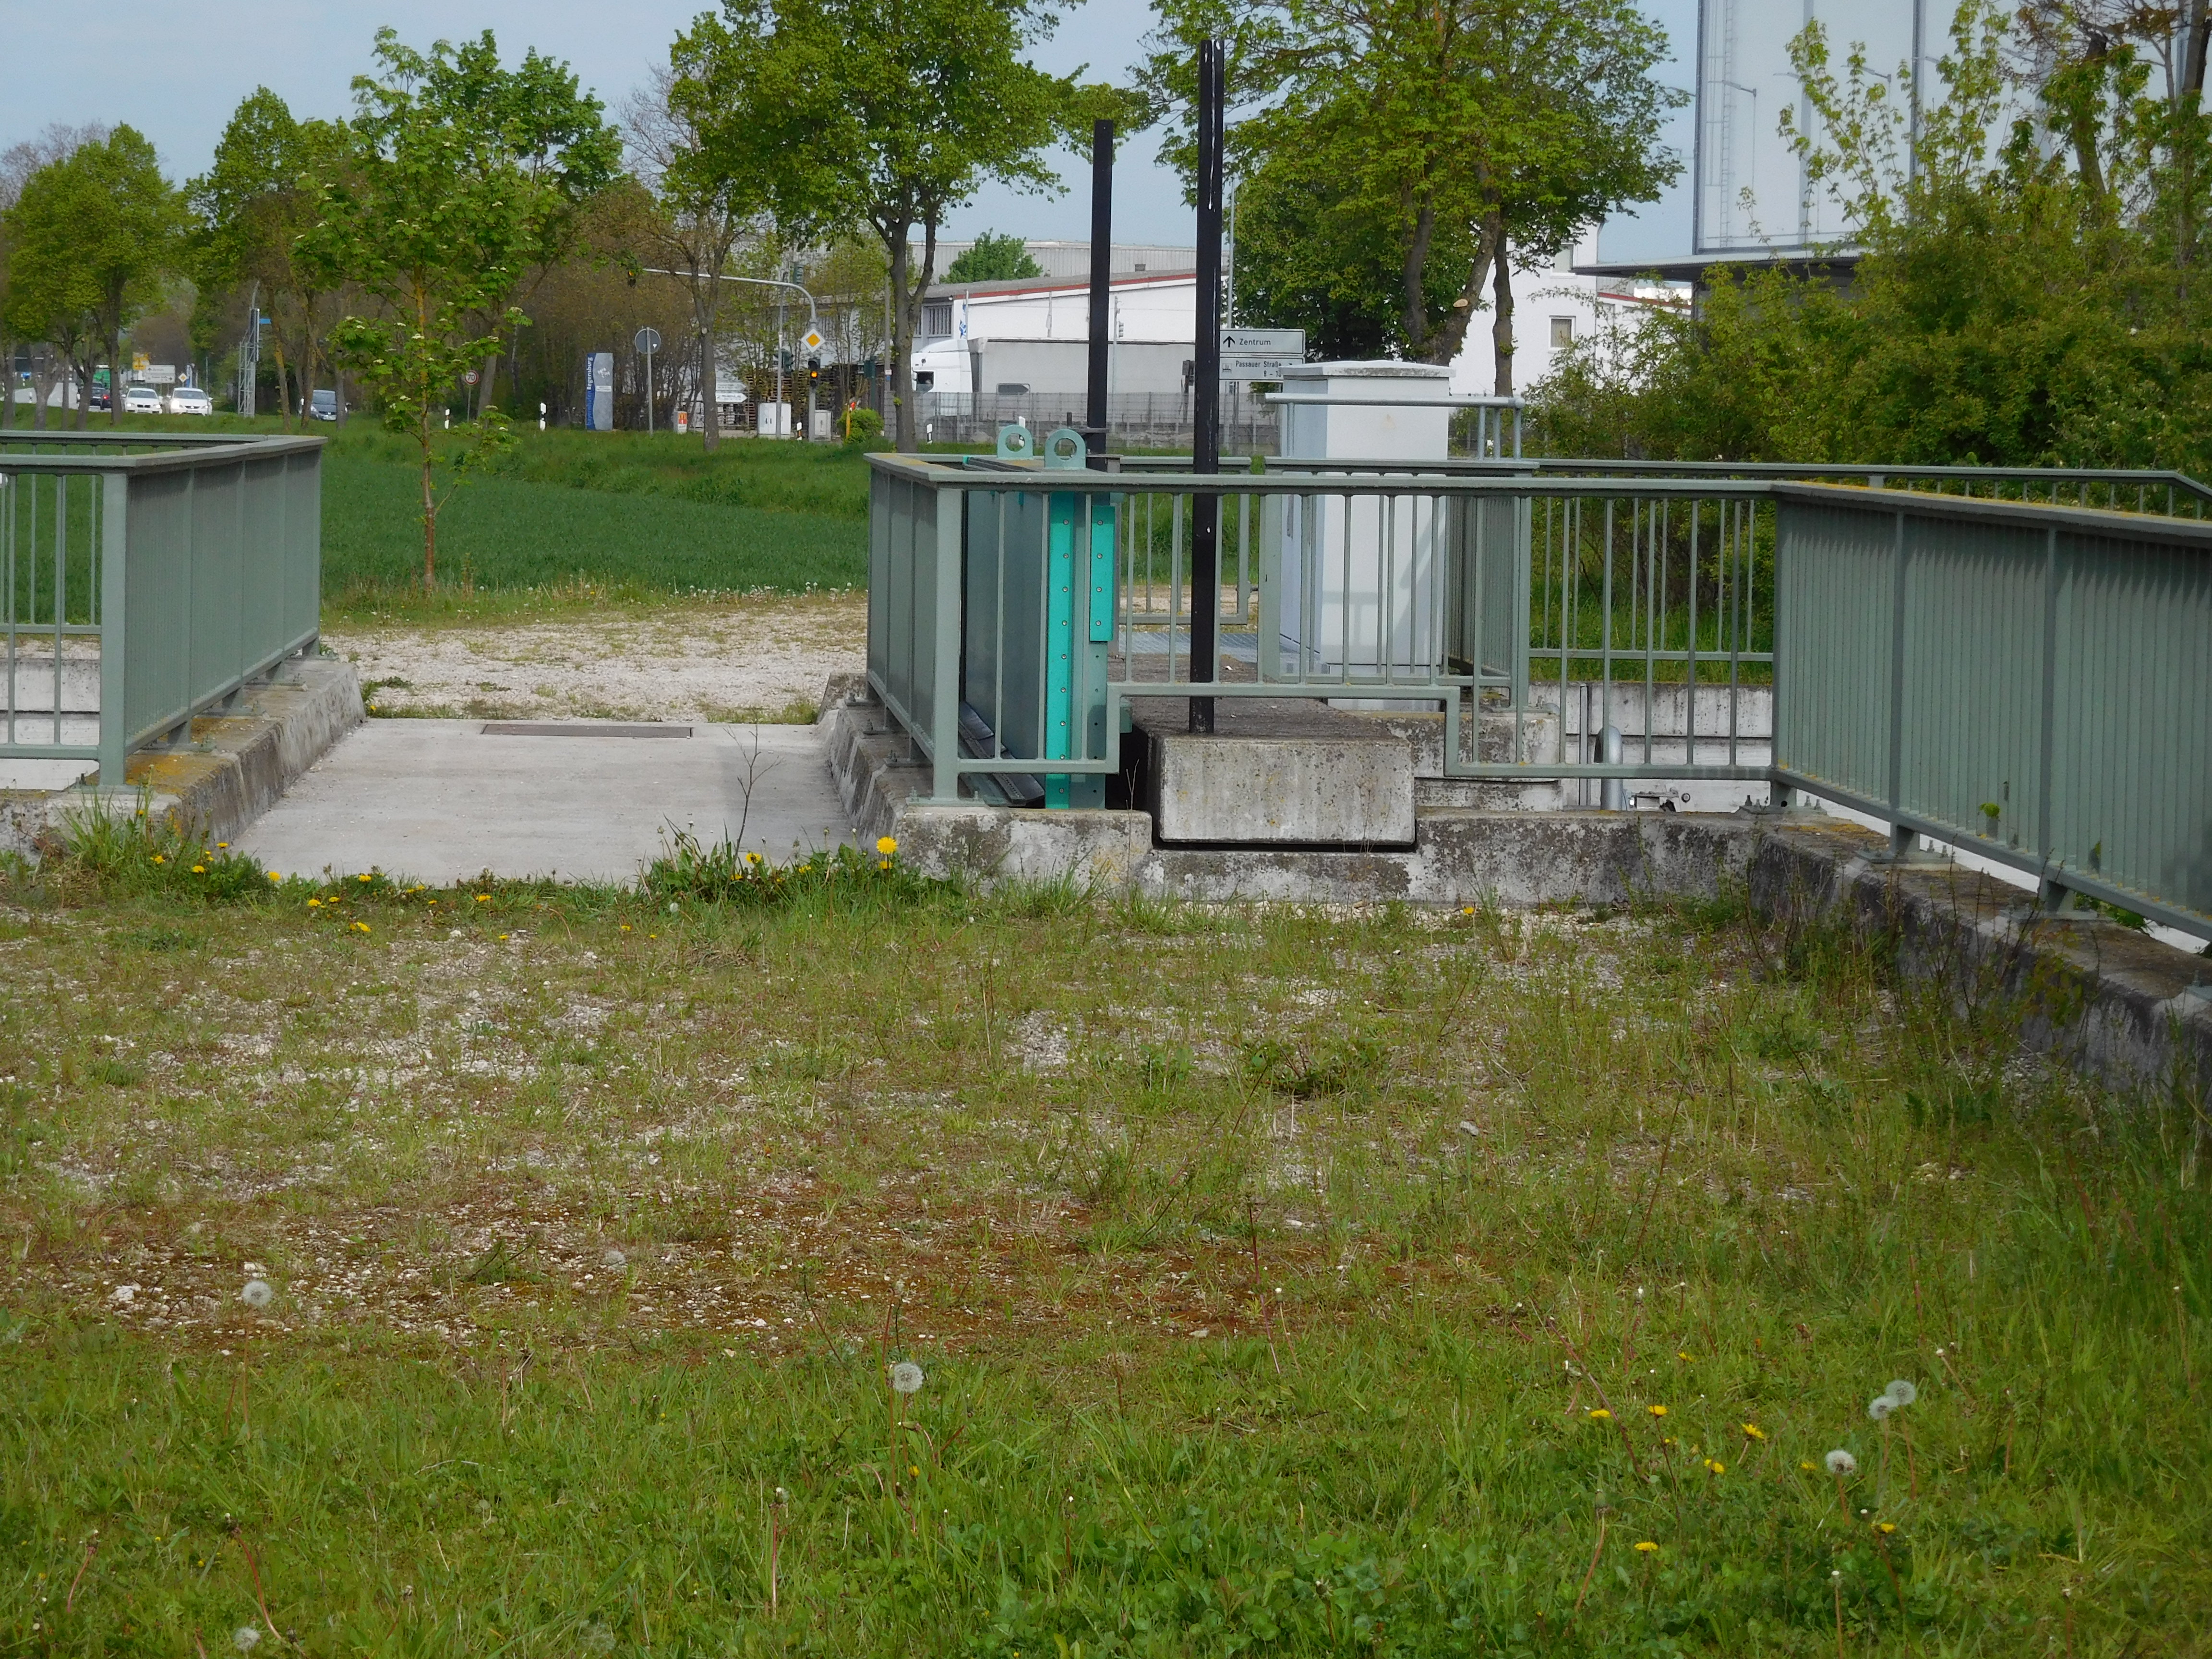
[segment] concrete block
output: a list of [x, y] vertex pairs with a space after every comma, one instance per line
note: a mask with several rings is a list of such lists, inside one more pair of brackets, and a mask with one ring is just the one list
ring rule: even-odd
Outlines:
[[900, 811], [893, 829], [902, 864], [925, 876], [997, 883], [1072, 881], [1088, 890], [1110, 893], [1126, 890], [1134, 883], [1138, 869], [1152, 850], [1152, 826], [1148, 813], [1122, 811], [1005, 809], [972, 804], [945, 805], [908, 804]]
[[1162, 843], [1368, 847], [1410, 846], [1415, 835], [1413, 756], [1408, 743], [1371, 718], [1338, 711], [1309, 699], [1219, 699], [1212, 735], [1189, 734], [1186, 702], [1167, 699], [1132, 701], [1132, 725], [1148, 740], [1147, 794]]

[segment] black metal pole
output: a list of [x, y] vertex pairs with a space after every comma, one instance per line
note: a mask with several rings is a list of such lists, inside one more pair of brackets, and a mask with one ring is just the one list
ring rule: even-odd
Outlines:
[[1093, 130], [1090, 307], [1087, 375], [1086, 446], [1092, 467], [1103, 467], [1108, 439], [1108, 405], [1111, 320], [1110, 301], [1112, 202], [1115, 126], [1110, 119], [1097, 119]]
[[[1199, 172], [1197, 211], [1197, 265], [1194, 404], [1194, 482], [1219, 472], [1220, 299], [1224, 183], [1224, 105], [1225, 101], [1225, 42], [1208, 39], [1200, 48], [1198, 99]], [[1192, 584], [1190, 672], [1194, 683], [1211, 683], [1218, 678], [1217, 615], [1219, 608], [1218, 552], [1219, 497], [1193, 494]], [[1215, 699], [1194, 696], [1189, 700], [1189, 729], [1195, 733], [1215, 730]]]

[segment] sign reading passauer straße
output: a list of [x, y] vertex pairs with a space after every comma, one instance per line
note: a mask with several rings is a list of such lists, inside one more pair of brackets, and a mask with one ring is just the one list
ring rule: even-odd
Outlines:
[[1304, 361], [1305, 331], [1301, 329], [1266, 329], [1237, 328], [1221, 331], [1222, 377], [1224, 380], [1243, 382], [1280, 380], [1287, 368]]

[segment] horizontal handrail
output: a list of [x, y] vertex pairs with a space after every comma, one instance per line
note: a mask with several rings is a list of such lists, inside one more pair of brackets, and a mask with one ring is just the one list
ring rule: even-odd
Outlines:
[[[0, 431], [0, 471], [47, 474], [151, 473], [319, 451], [329, 441], [314, 435], [252, 435], [147, 434], [117, 436], [76, 432], [63, 434]], [[150, 453], [40, 454], [14, 446], [49, 443], [88, 447], [106, 444], [153, 445]]]

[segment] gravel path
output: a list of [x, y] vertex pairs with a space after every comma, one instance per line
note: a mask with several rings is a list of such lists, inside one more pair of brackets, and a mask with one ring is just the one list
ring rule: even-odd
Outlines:
[[865, 668], [866, 604], [863, 596], [712, 600], [689, 606], [562, 621], [345, 629], [325, 634], [325, 647], [353, 662], [377, 713], [484, 719], [550, 718], [694, 720], [727, 723], [809, 721], [829, 676]]

